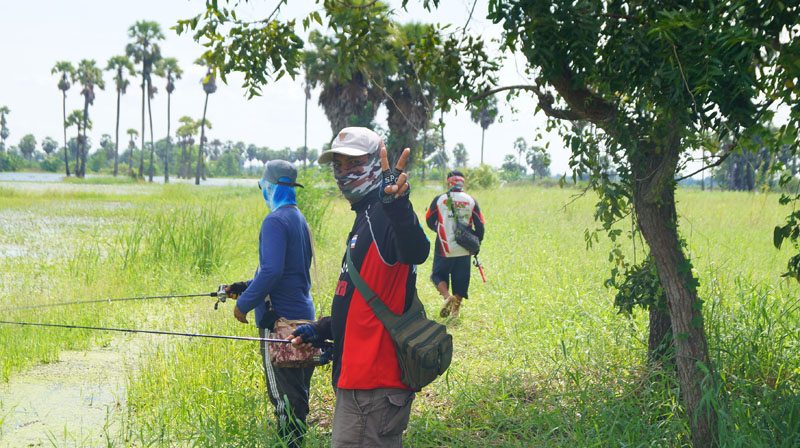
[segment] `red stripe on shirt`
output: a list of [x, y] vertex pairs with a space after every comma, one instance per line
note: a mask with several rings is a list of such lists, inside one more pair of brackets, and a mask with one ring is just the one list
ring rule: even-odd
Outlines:
[[[337, 386], [340, 388], [365, 390], [380, 388], [397, 388], [410, 389], [400, 381], [401, 371], [397, 360], [395, 345], [388, 332], [359, 292], [355, 290], [351, 299], [348, 311], [340, 373]], [[402, 313], [405, 303], [407, 278], [409, 274], [409, 265], [398, 263], [392, 266], [387, 265], [382, 261], [373, 240], [362, 263], [360, 274], [368, 286], [375, 292], [391, 311], [398, 314]]]

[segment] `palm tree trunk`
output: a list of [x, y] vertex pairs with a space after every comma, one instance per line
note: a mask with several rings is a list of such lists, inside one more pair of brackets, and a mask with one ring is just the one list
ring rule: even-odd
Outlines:
[[62, 89], [63, 106], [62, 104], [63, 117], [63, 121], [64, 143], [65, 141], [64, 152], [65, 160], [66, 176], [70, 177], [70, 172], [68, 158], [68, 149], [67, 136], [66, 115], [65, 111], [66, 105], [66, 93]]
[[116, 176], [118, 175], [118, 147], [119, 133], [120, 111], [121, 91], [118, 87], [117, 92], [117, 111], [116, 120], [115, 141], [115, 145], [114, 166], [113, 175]]
[[306, 97], [305, 104], [304, 127], [304, 144], [303, 148], [304, 166], [305, 168], [307, 165], [307, 160], [308, 150], [307, 139], [308, 117], [308, 97]]
[[143, 60], [143, 67], [142, 72], [143, 76], [142, 81], [142, 127], [141, 138], [140, 159], [140, 163], [138, 173], [138, 178], [143, 180], [143, 172], [144, 168], [143, 163], [144, 154], [145, 134], [145, 102], [146, 88], [145, 65]]
[[[196, 172], [195, 184], [198, 185], [200, 184], [201, 171], [204, 171], [203, 155], [204, 137], [204, 133], [206, 118], [207, 106], [209, 94], [207, 92], [205, 100], [203, 116], [201, 124], [201, 131], [197, 163]], [[203, 175], [204, 179], [205, 177], [204, 173]]]
[[186, 162], [187, 166], [186, 173], [186, 179], [190, 179], [191, 174], [193, 170], [192, 165], [191, 167], [192, 158], [191, 149], [192, 151], [192, 146], [190, 143], [187, 147]]
[[169, 183], [169, 159], [171, 147], [170, 134], [170, 109], [171, 95], [168, 91], [168, 106], [167, 135], [167, 139], [164, 160], [165, 167], [164, 178], [164, 184]]
[[81, 136], [81, 128], [79, 122], [77, 125], [77, 140], [76, 138], [77, 145], [75, 158], [76, 158], [75, 162], [76, 164], [73, 170], [76, 176], [76, 177], [80, 177], [79, 171], [80, 167], [80, 154], [81, 142], [80, 144]]
[[482, 128], [482, 132], [481, 149], [481, 153], [480, 164], [483, 165], [484, 163], [484, 144], [485, 128]]
[[179, 139], [179, 144], [181, 147], [181, 151], [180, 164], [178, 176], [180, 178], [185, 178], [186, 168], [186, 143]]
[[88, 112], [89, 104], [88, 97], [85, 102], [83, 121], [83, 139], [81, 145], [78, 145], [81, 147], [80, 154], [80, 163], [79, 178], [85, 178], [85, 169], [87, 149], [86, 145], [87, 145]]
[[154, 166], [154, 142], [153, 131], [152, 116], [151, 101], [149, 93], [152, 88], [151, 82], [148, 78], [148, 89], [147, 104], [149, 120], [149, 124], [151, 140], [150, 156], [149, 179], [150, 184], [153, 182]]
[[702, 166], [703, 170], [701, 173], [701, 191], [705, 191], [705, 160], [704, 158], [705, 154], [705, 150], [701, 148], [701, 157], [702, 163], [701, 168]]

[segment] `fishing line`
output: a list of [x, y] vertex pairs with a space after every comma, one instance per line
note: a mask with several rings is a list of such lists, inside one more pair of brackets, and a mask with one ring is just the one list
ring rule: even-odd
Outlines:
[[26, 326], [37, 326], [92, 330], [124, 332], [131, 333], [140, 333], [177, 336], [206, 338], [239, 340], [282, 343], [290, 343], [290, 341], [282, 339], [277, 339], [254, 337], [220, 335], [193, 333], [170, 332], [166, 331], [152, 330], [124, 329], [116, 328], [55, 324], [5, 321], [0, 321], [0, 324], [4, 324]]
[[218, 297], [220, 292], [212, 292], [212, 293], [178, 295], [146, 296], [123, 298], [114, 298], [90, 300], [54, 303], [46, 304], [21, 306], [2, 309], [0, 309], [0, 312], [16, 311], [21, 310], [43, 308], [84, 304], [97, 303], [106, 303], [122, 301], [147, 300], [155, 299], [176, 298], [201, 297]]

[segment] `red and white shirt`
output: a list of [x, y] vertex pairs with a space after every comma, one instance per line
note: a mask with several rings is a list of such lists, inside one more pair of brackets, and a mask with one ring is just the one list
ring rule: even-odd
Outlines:
[[452, 197], [457, 218], [461, 224], [474, 229], [477, 236], [482, 242], [484, 235], [484, 228], [485, 222], [476, 200], [468, 194], [462, 191], [451, 191], [451, 192], [438, 195], [433, 200], [426, 214], [426, 224], [437, 233], [436, 247], [442, 257], [458, 257], [472, 255], [468, 251], [455, 242], [455, 223], [450, 201]]

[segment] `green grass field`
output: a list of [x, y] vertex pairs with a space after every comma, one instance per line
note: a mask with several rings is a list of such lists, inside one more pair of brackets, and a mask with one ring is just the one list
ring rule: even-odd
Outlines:
[[[445, 320], [456, 342], [453, 362], [447, 373], [417, 395], [405, 440], [407, 446], [688, 446], [688, 422], [683, 412], [675, 376], [650, 371], [646, 362], [647, 314], [639, 310], [629, 319], [613, 308], [614, 292], [602, 287], [611, 267], [606, 239], [586, 250], [583, 231], [597, 227], [592, 218], [595, 197], [589, 194], [564, 207], [579, 190], [523, 186], [473, 192], [486, 217], [487, 235], [480, 256], [489, 280], [484, 284], [474, 269], [470, 294], [458, 320]], [[266, 209], [256, 188], [173, 185], [0, 184], [0, 308], [84, 299], [211, 292], [217, 285], [251, 278], [257, 260], [258, 230]], [[799, 446], [800, 436], [800, 287], [780, 277], [789, 253], [772, 247], [772, 229], [789, 211], [777, 204], [777, 195], [719, 192], [679, 191], [681, 227], [701, 283], [711, 355], [722, 380], [716, 397], [723, 446]], [[124, 412], [114, 418], [117, 429], [96, 443], [111, 446], [278, 446], [256, 343], [138, 335], [125, 341], [139, 350], [138, 363], [128, 374]], [[214, 298], [111, 303], [3, 312], [0, 319], [255, 336], [256, 328], [235, 322], [230, 302], [213, 310]], [[0, 379], [5, 382], [38, 364], [56, 360], [61, 349], [85, 349], [117, 337], [104, 332], [0, 325]], [[318, 315], [328, 314], [346, 236], [354, 217], [347, 204], [326, 189], [306, 189], [300, 205], [314, 226], [322, 294], [313, 286]], [[314, 375], [307, 447], [329, 447], [333, 405], [329, 366], [319, 368]], [[437, 316], [442, 301], [428, 280], [432, 257], [419, 268], [418, 290], [430, 316]], [[437, 190], [414, 187], [412, 201], [421, 218]], [[644, 256], [638, 241], [636, 259]], [[635, 255], [626, 239], [628, 257]]]

